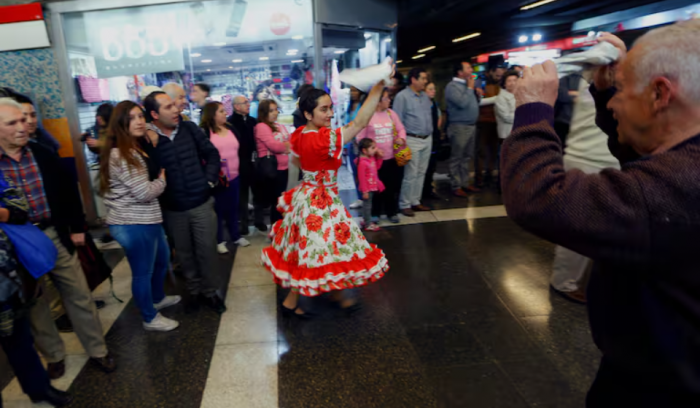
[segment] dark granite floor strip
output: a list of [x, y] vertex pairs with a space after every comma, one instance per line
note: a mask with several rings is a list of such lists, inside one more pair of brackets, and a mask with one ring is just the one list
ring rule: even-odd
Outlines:
[[[583, 407], [585, 392], [595, 371], [598, 354], [587, 330], [586, 308], [561, 301], [547, 292], [547, 283], [553, 257], [553, 246], [524, 232], [506, 218], [498, 218], [402, 226], [367, 235], [369, 240], [379, 245], [386, 253], [392, 269], [380, 282], [358, 290], [365, 307], [356, 317], [343, 317], [322, 298], [312, 301], [321, 317], [307, 322], [288, 321], [279, 316], [282, 351], [279, 364], [279, 399], [281, 408], [312, 407], [556, 407]], [[280, 302], [286, 292], [278, 290]]]
[[[164, 333], [147, 332], [143, 330], [139, 312], [132, 299], [106, 335], [107, 344], [119, 367], [114, 373], [105, 374], [88, 363], [74, 381], [70, 389], [75, 399], [70, 407], [130, 408], [165, 407], [199, 408], [207, 378], [221, 316], [205, 307], [193, 312], [186, 307], [184, 298], [183, 303], [164, 310], [162, 314], [180, 322], [180, 327], [172, 332]], [[219, 287], [223, 288], [220, 295], [225, 298], [235, 253], [235, 246], [231, 255], [219, 256]], [[172, 275], [166, 281], [166, 293], [185, 295], [184, 279]]]

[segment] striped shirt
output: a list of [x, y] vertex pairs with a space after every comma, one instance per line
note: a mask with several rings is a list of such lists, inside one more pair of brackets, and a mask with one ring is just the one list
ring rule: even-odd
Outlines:
[[142, 156], [134, 151], [134, 154], [142, 165], [140, 169], [130, 168], [126, 161], [121, 158], [118, 149], [112, 149], [109, 162], [110, 190], [104, 197], [104, 201], [107, 208], [107, 216], [106, 221], [108, 225], [139, 225], [158, 224], [163, 222], [161, 209], [157, 198], [165, 191], [166, 183], [164, 179], [149, 180], [148, 171], [146, 164]]
[[51, 213], [40, 170], [32, 152], [28, 146], [23, 147], [19, 161], [16, 161], [0, 149], [0, 169], [15, 185], [21, 189], [29, 205], [29, 220], [33, 223], [45, 222], [51, 220]]

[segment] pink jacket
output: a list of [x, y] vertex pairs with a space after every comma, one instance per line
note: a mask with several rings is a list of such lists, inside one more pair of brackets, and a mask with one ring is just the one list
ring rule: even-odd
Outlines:
[[287, 170], [289, 166], [289, 159], [284, 142], [288, 142], [290, 140], [290, 136], [285, 126], [277, 123], [278, 132], [273, 133], [271, 128], [267, 125], [263, 123], [258, 123], [254, 129], [254, 133], [258, 156], [259, 157], [267, 156], [268, 152], [276, 155], [278, 165], [277, 170]]
[[379, 150], [383, 151], [383, 160], [394, 159], [393, 147], [394, 135], [394, 127], [396, 130], [398, 138], [406, 139], [406, 131], [397, 114], [389, 109], [382, 112], [375, 112], [369, 123], [355, 138], [358, 143], [364, 138], [369, 138], [374, 140]]
[[378, 176], [378, 169], [382, 167], [383, 159], [378, 156], [371, 158], [362, 156], [359, 158], [358, 169], [358, 173], [359, 191], [363, 193], [368, 192], [381, 192], [386, 188]]

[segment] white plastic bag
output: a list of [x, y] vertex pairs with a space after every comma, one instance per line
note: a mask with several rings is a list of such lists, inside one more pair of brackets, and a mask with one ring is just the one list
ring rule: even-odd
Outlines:
[[391, 57], [387, 57], [385, 61], [377, 65], [359, 69], [344, 69], [339, 75], [339, 80], [364, 92], [368, 93], [375, 84], [384, 79], [385, 84], [390, 85], [391, 81], [391, 76], [393, 68], [393, 61]]

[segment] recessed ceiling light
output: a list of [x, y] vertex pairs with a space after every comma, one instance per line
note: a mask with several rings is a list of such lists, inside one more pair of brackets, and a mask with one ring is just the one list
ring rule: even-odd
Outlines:
[[260, 57], [259, 60], [269, 60], [269, 57]]
[[233, 66], [229, 66], [229, 69], [233, 69], [234, 67]]
[[304, 38], [303, 35], [296, 35], [291, 37], [294, 40], [302, 40]]
[[455, 43], [470, 39], [477, 37], [481, 35], [481, 33], [474, 33], [461, 37], [457, 38], [452, 40], [453, 43]]
[[346, 52], [342, 50], [338, 50], [333, 53], [338, 54], [342, 54]]
[[523, 35], [519, 37], [518, 40], [520, 43], [524, 43], [528, 41], [528, 36], [524, 35]]
[[418, 50], [418, 53], [421, 53], [433, 50], [437, 47], [435, 46], [430, 46], [425, 48], [424, 48], [420, 50]]
[[209, 72], [212, 70], [210, 69], [208, 69], [205, 71]]
[[392, 38], [387, 38], [383, 41], [388, 42], [392, 42]]
[[201, 53], [193, 53], [189, 55], [192, 57], [201, 57]]
[[290, 62], [295, 63], [302, 63], [305, 61], [302, 59], [298, 60], [293, 60]]
[[529, 10], [538, 7], [557, 1], [558, 0], [542, 0], [537, 2], [529, 4], [520, 8], [521, 11]]
[[213, 61], [210, 59], [205, 59], [200, 61], [203, 63], [210, 63]]
[[420, 54], [413, 56], [412, 59], [419, 59], [425, 57], [425, 54]]
[[224, 46], [228, 44], [225, 42], [217, 42], [212, 44], [215, 46]]
[[398, 60], [397, 59], [396, 64], [399, 64], [403, 62], [402, 60]]
[[296, 49], [290, 49], [286, 51], [288, 52], [286, 53], [294, 54], [298, 52], [298, 50]]
[[235, 59], [231, 61], [234, 63], [238, 63], [242, 62], [242, 59]]
[[540, 34], [534, 34], [532, 38], [534, 42], [540, 41], [542, 39], [542, 35]]

